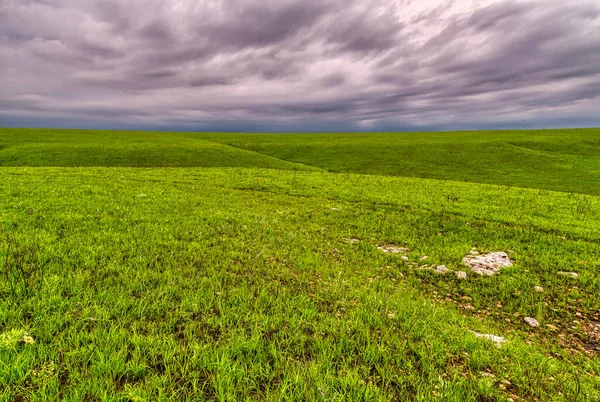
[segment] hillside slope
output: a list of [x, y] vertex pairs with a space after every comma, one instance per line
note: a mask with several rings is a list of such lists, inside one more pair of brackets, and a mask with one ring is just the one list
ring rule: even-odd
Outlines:
[[0, 166], [66, 166], [199, 167], [251, 167], [300, 170], [325, 170], [337, 172], [428, 178], [494, 184], [596, 195], [600, 195], [600, 129], [588, 129], [462, 132], [446, 133], [289, 134], [161, 133], [154, 132], [94, 131], [27, 129], [0, 129]]
[[282, 160], [276, 157], [234, 147], [208, 140], [200, 140], [171, 133], [122, 132], [114, 131], [41, 130], [17, 129], [0, 129], [0, 166], [32, 166], [91, 167], [95, 166], [116, 167], [249, 167], [296, 170], [320, 170], [320, 169]]
[[600, 129], [568, 129], [561, 130], [493, 131], [438, 133], [311, 134], [283, 135], [274, 134], [252, 135], [228, 134], [189, 134], [196, 138], [207, 138], [244, 149], [248, 149], [287, 160], [319, 167], [331, 171], [428, 178], [496, 184], [589, 194], [600, 195]]

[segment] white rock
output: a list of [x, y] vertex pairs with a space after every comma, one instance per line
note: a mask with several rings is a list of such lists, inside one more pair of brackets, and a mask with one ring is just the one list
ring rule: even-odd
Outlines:
[[579, 276], [579, 274], [575, 272], [569, 272], [559, 271], [558, 273], [559, 275], [568, 276], [574, 278], [578, 278]]
[[536, 292], [540, 293], [544, 292], [544, 288], [540, 286], [535, 286], [534, 289]]
[[463, 271], [456, 271], [455, 274], [457, 278], [463, 280], [463, 279], [467, 279], [467, 273]]
[[512, 266], [512, 262], [506, 252], [493, 252], [488, 254], [473, 256], [475, 255], [468, 255], [463, 258], [463, 262], [471, 268], [474, 273], [481, 275], [494, 276], [502, 268]]
[[392, 245], [383, 245], [378, 247], [379, 250], [389, 254], [404, 254], [411, 250], [408, 249], [403, 247], [399, 247]]
[[500, 348], [503, 343], [506, 342], [506, 339], [502, 337], [490, 334], [483, 334], [472, 331], [471, 331], [477, 338], [481, 338], [489, 340], [495, 343], [498, 348]]
[[403, 256], [400, 258], [404, 261], [409, 261], [409, 257], [407, 256]]
[[428, 256], [423, 256], [419, 259], [423, 261], [428, 259]]
[[445, 274], [451, 271], [448, 268], [443, 265], [437, 266], [437, 267], [433, 265], [422, 265], [417, 268], [419, 270], [429, 270], [434, 272], [438, 274]]
[[524, 320], [528, 325], [534, 328], [540, 327], [540, 323], [535, 319], [530, 317], [525, 317]]

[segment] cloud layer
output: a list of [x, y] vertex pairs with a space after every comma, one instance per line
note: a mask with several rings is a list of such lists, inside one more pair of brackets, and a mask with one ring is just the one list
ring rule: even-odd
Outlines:
[[521, 0], [202, 0], [0, 0], [0, 125], [28, 125], [96, 127], [132, 127], [201, 130], [398, 130], [414, 128], [481, 128], [525, 124], [547, 126], [600, 124], [600, 4], [596, 1]]

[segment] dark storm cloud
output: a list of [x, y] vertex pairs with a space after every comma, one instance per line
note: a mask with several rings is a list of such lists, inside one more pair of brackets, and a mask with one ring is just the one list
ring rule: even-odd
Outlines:
[[228, 17], [218, 23], [210, 22], [200, 23], [197, 32], [199, 36], [205, 38], [216, 47], [223, 48], [241, 49], [263, 47], [276, 44], [280, 44], [301, 31], [309, 28], [319, 20], [327, 12], [326, 3], [315, 2], [314, 4], [302, 2], [289, 3], [283, 2], [275, 6], [259, 2], [253, 3], [240, 7], [230, 0], [224, 3], [224, 10]]
[[3, 0], [0, 9], [0, 125], [51, 125], [199, 129], [336, 130], [485, 127], [507, 126], [527, 122], [541, 126], [595, 124], [600, 105], [600, 5], [596, 1], [424, 0], [216, 0], [199, 2], [190, 0]]

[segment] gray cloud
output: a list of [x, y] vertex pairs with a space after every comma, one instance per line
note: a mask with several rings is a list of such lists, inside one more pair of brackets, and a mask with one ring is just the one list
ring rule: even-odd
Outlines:
[[526, 122], [539, 126], [597, 124], [600, 105], [600, 5], [596, 1], [522, 0], [471, 0], [457, 1], [427, 0], [217, 0], [202, 2], [187, 0], [3, 0], [0, 9], [0, 125], [60, 125], [94, 127], [132, 127], [186, 129], [264, 129], [300, 131], [313, 129], [374, 130], [378, 129], [488, 127], [517, 125]]

